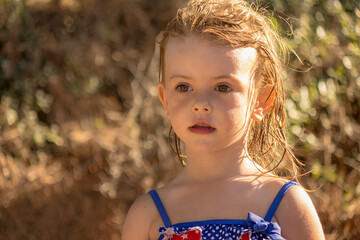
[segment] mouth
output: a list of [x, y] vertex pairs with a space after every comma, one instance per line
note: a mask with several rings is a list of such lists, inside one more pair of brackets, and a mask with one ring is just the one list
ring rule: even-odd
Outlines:
[[189, 128], [191, 132], [201, 134], [208, 134], [213, 132], [217, 129], [213, 127], [208, 124], [203, 122], [198, 122], [200, 123], [197, 123], [190, 127]]

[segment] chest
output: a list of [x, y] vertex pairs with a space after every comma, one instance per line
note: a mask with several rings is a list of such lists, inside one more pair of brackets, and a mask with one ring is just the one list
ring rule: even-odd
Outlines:
[[182, 192], [169, 194], [168, 198], [164, 199], [164, 205], [170, 218], [173, 223], [189, 221], [197, 221], [213, 219], [246, 219], [248, 212], [252, 212], [264, 217], [271, 203], [272, 199], [258, 193], [260, 192], [251, 190], [253, 189], [243, 188], [238, 188], [236, 192], [231, 188], [216, 188], [212, 189], [210, 185], [206, 190], [196, 190], [189, 192]]
[[[220, 219], [233, 220], [246, 220], [249, 212], [255, 213], [259, 216], [264, 217], [271, 202], [266, 200], [266, 197], [256, 194], [257, 192], [245, 188], [234, 191], [226, 188], [217, 189], [216, 186], [209, 186], [204, 190], [182, 191], [180, 190], [172, 192], [171, 191], [162, 193], [161, 198], [167, 213], [170, 219], [173, 224], [191, 222], [201, 222], [207, 220], [216, 220]], [[160, 216], [158, 216], [151, 226], [151, 239], [159, 239], [159, 226], [164, 226], [164, 225]], [[243, 232], [241, 228], [230, 228], [232, 227], [218, 225], [214, 227], [226, 228], [226, 232], [224, 229], [220, 229], [224, 234], [228, 231], [232, 232], [235, 231], [240, 237]], [[208, 229], [203, 229], [207, 231]], [[216, 229], [211, 229], [212, 231]]]

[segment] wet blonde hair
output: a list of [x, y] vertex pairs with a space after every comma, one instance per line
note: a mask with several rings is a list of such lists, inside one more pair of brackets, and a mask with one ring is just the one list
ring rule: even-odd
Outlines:
[[[274, 28], [272, 19], [267, 16], [266, 10], [253, 6], [242, 0], [192, 0], [183, 8], [178, 10], [176, 17], [171, 20], [162, 33], [160, 43], [160, 82], [164, 82], [165, 58], [164, 60], [166, 46], [170, 38], [181, 38], [193, 35], [235, 48], [250, 47], [256, 49], [257, 53], [256, 65], [253, 71], [253, 80], [249, 92], [269, 85], [273, 86], [274, 101], [269, 111], [262, 121], [258, 122], [253, 121], [249, 122], [247, 139], [248, 145], [248, 151], [252, 159], [268, 172], [272, 172], [278, 175], [283, 175], [283, 170], [293, 176], [297, 177], [297, 166], [300, 164], [287, 142], [284, 131], [286, 124], [286, 113], [284, 107], [284, 100], [285, 96], [283, 82], [283, 68], [287, 54], [285, 42]], [[169, 132], [169, 145], [177, 155], [182, 165], [186, 165], [181, 149], [181, 141], [171, 128]]]

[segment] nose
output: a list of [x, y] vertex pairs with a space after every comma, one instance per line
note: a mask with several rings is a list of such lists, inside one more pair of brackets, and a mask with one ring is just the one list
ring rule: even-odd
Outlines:
[[211, 113], [212, 111], [212, 107], [210, 103], [206, 97], [204, 96], [198, 96], [195, 100], [192, 109], [193, 112], [204, 113]]

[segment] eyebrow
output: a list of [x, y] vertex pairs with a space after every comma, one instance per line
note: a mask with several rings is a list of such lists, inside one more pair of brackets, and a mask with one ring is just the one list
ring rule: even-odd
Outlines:
[[219, 79], [225, 79], [223, 78], [232, 79], [236, 79], [236, 78], [230, 75], [222, 75], [212, 78], [216, 80]]
[[169, 79], [172, 80], [170, 79], [178, 78], [191, 79], [190, 77], [185, 75], [179, 74], [175, 74], [171, 75]]
[[[227, 78], [228, 79], [236, 79], [236, 77], [229, 75], [221, 75], [211, 78], [214, 79], [214, 80]], [[172, 75], [171, 75], [169, 79], [179, 78], [190, 79], [192, 78], [190, 77], [185, 75], [179, 74], [174, 74]]]

